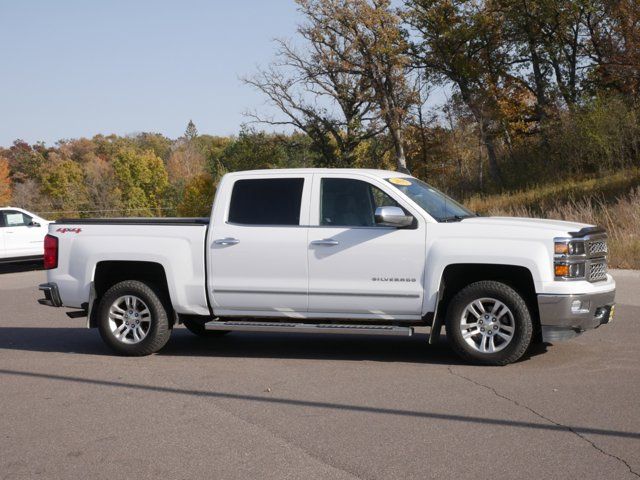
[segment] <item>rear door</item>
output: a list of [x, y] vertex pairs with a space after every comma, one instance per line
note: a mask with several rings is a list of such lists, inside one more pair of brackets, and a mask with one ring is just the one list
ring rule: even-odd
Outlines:
[[307, 310], [308, 293], [307, 242], [311, 179], [310, 174], [244, 176], [222, 183], [218, 198], [228, 199], [226, 205], [216, 205], [208, 238], [208, 287], [216, 315], [282, 315], [294, 317]]
[[[331, 316], [379, 319], [397, 318], [402, 319], [420, 318], [424, 289], [423, 280], [426, 252], [426, 223], [422, 217], [403, 203], [402, 198], [389, 188], [384, 190], [383, 179], [376, 183], [371, 179], [353, 174], [319, 174], [314, 177], [313, 201], [309, 239], [309, 312]], [[375, 209], [380, 206], [398, 206], [415, 217], [414, 225], [406, 228], [385, 227], [376, 225], [374, 215]]]

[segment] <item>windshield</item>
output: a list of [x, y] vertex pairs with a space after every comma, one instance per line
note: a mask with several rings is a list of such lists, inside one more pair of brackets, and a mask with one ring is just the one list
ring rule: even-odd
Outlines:
[[393, 177], [386, 180], [407, 196], [421, 207], [435, 219], [439, 222], [459, 221], [465, 218], [476, 216], [473, 212], [469, 210], [446, 195], [427, 184], [413, 177]]

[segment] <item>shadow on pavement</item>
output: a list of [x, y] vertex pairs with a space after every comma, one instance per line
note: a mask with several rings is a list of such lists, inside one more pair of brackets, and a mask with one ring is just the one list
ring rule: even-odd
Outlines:
[[[410, 338], [347, 335], [341, 336], [327, 334], [233, 333], [217, 338], [202, 338], [194, 336], [182, 327], [177, 327], [169, 342], [158, 355], [165, 356], [247, 358], [260, 358], [395, 362], [459, 365], [464, 364], [444, 341], [437, 345], [428, 345], [426, 334], [417, 334]], [[0, 349], [99, 355], [114, 355], [103, 343], [96, 329], [40, 327], [0, 327]], [[540, 345], [533, 349], [526, 359], [546, 351], [546, 346]]]
[[14, 263], [0, 263], [0, 275], [5, 274], [18, 273], [23, 272], [43, 270], [43, 262], [41, 261], [18, 262]]
[[27, 378], [36, 378], [57, 381], [114, 388], [119, 388], [142, 391], [200, 397], [204, 398], [255, 402], [257, 403], [283, 405], [290, 407], [298, 407], [324, 409], [398, 416], [486, 425], [525, 428], [547, 431], [562, 431], [582, 435], [587, 434], [621, 438], [640, 439], [640, 433], [616, 430], [549, 423], [540, 423], [493, 418], [410, 410], [395, 408], [374, 407], [356, 404], [345, 404], [268, 396], [264, 396], [169, 387], [139, 384], [107, 380], [4, 369], [0, 369], [0, 375]]

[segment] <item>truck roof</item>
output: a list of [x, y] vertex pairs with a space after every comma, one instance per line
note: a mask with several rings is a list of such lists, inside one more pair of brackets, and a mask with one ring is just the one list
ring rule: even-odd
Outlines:
[[334, 173], [359, 173], [382, 178], [395, 177], [409, 177], [411, 175], [395, 171], [375, 169], [341, 168], [291, 168], [289, 169], [265, 169], [238, 171], [229, 173], [226, 175], [235, 176], [250, 175], [254, 174], [259, 175], [272, 175], [295, 174], [311, 174]]

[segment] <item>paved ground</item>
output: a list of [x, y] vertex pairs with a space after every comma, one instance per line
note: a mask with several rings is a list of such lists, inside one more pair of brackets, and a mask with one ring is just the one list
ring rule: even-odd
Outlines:
[[501, 369], [461, 365], [446, 345], [430, 348], [421, 334], [409, 339], [368, 337], [292, 336], [235, 333], [210, 341], [200, 340], [182, 328], [176, 330], [167, 348], [159, 355], [136, 359], [111, 356], [94, 330], [83, 329], [84, 319], [68, 319], [62, 310], [37, 306], [35, 286], [45, 274], [25, 268], [0, 275], [0, 478], [128, 478], [301, 479], [518, 478], [633, 479], [640, 475], [640, 273], [617, 272], [620, 292], [616, 322], [570, 342], [547, 347], [521, 362]]

